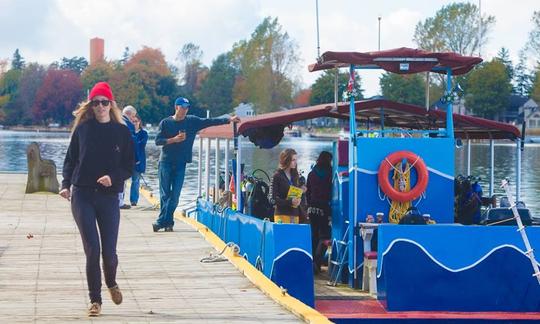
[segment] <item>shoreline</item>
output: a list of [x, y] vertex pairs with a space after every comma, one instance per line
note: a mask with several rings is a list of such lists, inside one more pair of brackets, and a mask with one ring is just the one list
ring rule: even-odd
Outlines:
[[72, 130], [68, 127], [57, 127], [35, 126], [6, 126], [4, 125], [0, 130], [10, 131], [29, 132], [51, 132], [64, 133], [68, 133]]

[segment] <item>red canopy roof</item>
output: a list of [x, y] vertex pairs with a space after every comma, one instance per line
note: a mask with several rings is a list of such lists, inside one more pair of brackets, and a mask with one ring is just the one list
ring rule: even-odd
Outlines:
[[[356, 117], [360, 128], [369, 121], [371, 126], [380, 124], [382, 111], [384, 118], [384, 127], [393, 127], [407, 129], [434, 130], [446, 127], [446, 112], [442, 110], [427, 110], [423, 107], [399, 103], [387, 100], [367, 100], [355, 102]], [[244, 117], [238, 127], [238, 132], [245, 136], [247, 131], [251, 129], [275, 125], [287, 125], [297, 121], [323, 117], [328, 117], [349, 120], [349, 103], [338, 103], [337, 109], [334, 104], [326, 104], [271, 113], [250, 117]], [[457, 114], [453, 114], [455, 136], [460, 138], [481, 139], [514, 139], [520, 136], [520, 132], [515, 126], [481, 118]], [[213, 138], [233, 138], [233, 130], [231, 125], [222, 125], [208, 128], [203, 130], [198, 134], [202, 137]]]
[[450, 68], [455, 76], [466, 73], [483, 60], [479, 57], [463, 56], [459, 54], [451, 52], [430, 52], [423, 50], [403, 47], [389, 50], [362, 53], [358, 52], [335, 52], [329, 51], [322, 54], [317, 63], [308, 66], [310, 72], [334, 68], [347, 67], [353, 64], [358, 67], [377, 67], [393, 73], [406, 74], [424, 72], [430, 71], [438, 73], [446, 73], [446, 69]]
[[[328, 117], [330, 111], [333, 107], [332, 105], [325, 104], [319, 105], [282, 111], [269, 113], [250, 117], [243, 117], [240, 124], [238, 126], [238, 133], [243, 134], [249, 129], [275, 125], [287, 125], [297, 121], [312, 119], [322, 117]], [[204, 129], [199, 133], [199, 136], [211, 138], [233, 138], [233, 130], [232, 125], [227, 124], [225, 125], [215, 126]]]

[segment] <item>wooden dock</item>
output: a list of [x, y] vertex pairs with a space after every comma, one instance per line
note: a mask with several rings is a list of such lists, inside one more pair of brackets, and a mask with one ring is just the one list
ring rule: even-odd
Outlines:
[[85, 260], [81, 240], [70, 211], [69, 203], [56, 194], [24, 194], [26, 175], [0, 173], [0, 318], [2, 323], [33, 323], [49, 322], [54, 323], [92, 321], [122, 323], [142, 322], [177, 323], [297, 323], [302, 321], [265, 295], [228, 262], [201, 263], [200, 259], [215, 251], [194, 228], [182, 222], [176, 222], [174, 233], [152, 233], [151, 224], [158, 214], [146, 203], [129, 210], [122, 210], [118, 248], [119, 264], [117, 280], [124, 296], [124, 302], [118, 306], [113, 304], [104, 285], [102, 315], [96, 319], [87, 317], [88, 296], [85, 272]]

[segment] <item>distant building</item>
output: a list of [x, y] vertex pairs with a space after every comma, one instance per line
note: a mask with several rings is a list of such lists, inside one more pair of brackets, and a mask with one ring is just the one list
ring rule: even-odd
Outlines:
[[519, 107], [520, 119], [526, 122], [527, 129], [537, 134], [540, 130], [540, 112], [538, 104], [532, 99], [528, 99], [523, 105]]
[[89, 64], [92, 65], [98, 62], [103, 61], [104, 61], [104, 39], [99, 38], [95, 37], [97, 38], [92, 38], [90, 41], [90, 60]]
[[[523, 110], [522, 106], [529, 100], [528, 98], [523, 96], [517, 95], [510, 95], [508, 107], [501, 113], [500, 117], [500, 121], [508, 123], [515, 124], [521, 123]], [[520, 117], [521, 114], [521, 119]]]
[[235, 114], [237, 116], [241, 118], [243, 117], [250, 116], [254, 116], [255, 114], [255, 112], [251, 103], [241, 103], [241, 104], [234, 108]]

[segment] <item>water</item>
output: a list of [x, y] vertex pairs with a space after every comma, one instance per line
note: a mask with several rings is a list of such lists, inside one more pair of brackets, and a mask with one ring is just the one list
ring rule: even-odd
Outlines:
[[[42, 158], [53, 159], [60, 173], [69, 141], [69, 133], [53, 133], [19, 132], [0, 130], [0, 172], [27, 172], [26, 155], [26, 148], [33, 140], [41, 146]], [[278, 153], [285, 148], [293, 147], [298, 153], [298, 162], [299, 168], [306, 176], [321, 150], [332, 151], [332, 142], [307, 138], [285, 138], [278, 146], [269, 150], [258, 149], [251, 143], [244, 141], [242, 147], [243, 161], [249, 174], [256, 167], [264, 170], [271, 177], [278, 164]], [[540, 166], [540, 144], [527, 144], [522, 157], [522, 185], [521, 198], [531, 210], [534, 215], [540, 215], [540, 178], [537, 170]], [[501, 144], [495, 146], [495, 194], [504, 194], [499, 188], [500, 180], [507, 176], [511, 180], [515, 179], [515, 144]], [[473, 144], [471, 148], [471, 166], [472, 174], [482, 178], [481, 183], [486, 196], [489, 191], [489, 144]], [[195, 141], [193, 153], [193, 163], [189, 164], [186, 171], [186, 177], [179, 206], [187, 205], [196, 199], [197, 191], [198, 141]], [[155, 146], [154, 141], [150, 140], [147, 146], [147, 171], [144, 175], [144, 179], [155, 194], [158, 194], [157, 165], [160, 148]], [[466, 147], [456, 150], [456, 174], [464, 174], [466, 169]], [[214, 173], [214, 156], [211, 155], [211, 186]], [[224, 141], [221, 141], [221, 162], [224, 158]], [[257, 172], [256, 176], [266, 178], [262, 172]], [[232, 158], [232, 148], [229, 156]]]

